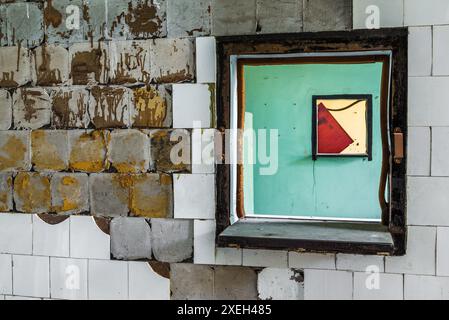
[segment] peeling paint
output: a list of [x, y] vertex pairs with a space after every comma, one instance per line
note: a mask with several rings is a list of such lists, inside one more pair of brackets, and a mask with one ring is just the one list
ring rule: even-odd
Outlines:
[[129, 1], [128, 7], [128, 11], [124, 17], [125, 21], [129, 28], [130, 33], [136, 38], [147, 38], [157, 36], [161, 33], [162, 24], [162, 20], [160, 16], [158, 16], [158, 10], [157, 6], [153, 2], [153, 0], [144, 0], [138, 2], [134, 7], [133, 2]]
[[133, 126], [138, 127], [143, 127], [156, 128], [163, 127], [168, 114], [168, 107], [166, 98], [154, 87], [144, 87], [133, 90], [134, 101], [135, 105], [135, 113], [133, 121]]

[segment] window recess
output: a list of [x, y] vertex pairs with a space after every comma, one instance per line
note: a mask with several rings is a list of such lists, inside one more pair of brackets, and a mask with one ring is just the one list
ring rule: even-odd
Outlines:
[[223, 149], [222, 158], [230, 161], [217, 167], [217, 242], [219, 246], [325, 252], [338, 252], [368, 254], [400, 255], [405, 253], [406, 190], [407, 78], [407, 28], [390, 29], [232, 37], [217, 37], [217, 100], [218, 125], [222, 132], [230, 132], [229, 143]]

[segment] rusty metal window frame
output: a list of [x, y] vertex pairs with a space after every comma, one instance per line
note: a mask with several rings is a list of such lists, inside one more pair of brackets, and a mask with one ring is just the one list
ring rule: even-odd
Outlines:
[[[233, 128], [239, 120], [232, 112], [232, 105], [238, 103], [234, 94], [238, 86], [233, 81], [236, 71], [233, 66], [238, 59], [251, 58], [257, 55], [261, 58], [281, 57], [294, 59], [300, 57], [311, 58], [321, 56], [326, 58], [342, 56], [366, 56], [370, 52], [384, 53], [391, 52], [388, 64], [390, 82], [386, 91], [382, 93], [388, 107], [388, 113], [382, 121], [385, 125], [384, 148], [384, 159], [383, 174], [388, 178], [380, 188], [389, 186], [389, 201], [385, 200], [382, 212], [382, 225], [374, 226], [351, 222], [337, 222], [333, 224], [326, 221], [310, 224], [304, 229], [303, 224], [293, 229], [291, 222], [258, 218], [257, 224], [245, 223], [255, 219], [246, 218], [238, 211], [237, 186], [235, 182], [235, 169], [230, 165], [219, 165], [217, 169], [217, 242], [219, 246], [235, 246], [255, 248], [283, 249], [309, 251], [344, 252], [351, 253], [401, 255], [405, 253], [406, 227], [406, 167], [405, 158], [407, 126], [407, 44], [408, 30], [404, 28], [393, 29], [363, 30], [347, 32], [330, 32], [251, 36], [223, 37], [217, 38], [217, 117], [219, 129], [223, 130]], [[374, 233], [387, 231], [393, 240], [391, 246], [360, 242], [360, 234], [354, 236], [352, 244], [350, 238], [340, 243], [324, 243], [318, 239], [274, 239], [259, 237], [251, 239], [235, 233], [236, 229], [229, 231], [229, 226], [237, 224], [241, 231], [253, 235], [258, 227], [260, 233], [269, 226], [273, 229], [275, 225], [286, 228], [294, 233], [302, 228], [307, 232], [309, 226], [314, 226], [316, 233], [324, 232], [329, 227], [330, 233], [340, 230], [362, 230]], [[236, 156], [232, 153], [237, 149], [238, 141], [232, 136], [229, 150], [224, 149], [223, 159]], [[385, 196], [385, 192], [379, 191], [380, 200]]]

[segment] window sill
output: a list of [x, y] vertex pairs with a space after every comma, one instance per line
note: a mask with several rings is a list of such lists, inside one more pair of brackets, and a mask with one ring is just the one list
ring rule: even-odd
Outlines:
[[394, 255], [394, 240], [387, 227], [379, 224], [330, 222], [284, 221], [275, 221], [243, 219], [228, 227], [218, 236], [218, 247], [233, 247], [258, 249], [290, 250], [295, 251], [318, 252], [363, 254], [382, 255]]

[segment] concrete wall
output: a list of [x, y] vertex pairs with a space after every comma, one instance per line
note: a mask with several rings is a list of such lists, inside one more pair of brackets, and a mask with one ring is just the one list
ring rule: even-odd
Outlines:
[[[140, 299], [233, 298], [249, 299], [378, 298], [449, 298], [449, 258], [446, 239], [449, 235], [446, 194], [449, 188], [445, 159], [449, 120], [445, 105], [449, 71], [445, 33], [449, 24], [448, 5], [444, 0], [354, 1], [353, 16], [350, 1], [320, 0], [247, 1], [217, 0], [117, 1], [58, 0], [45, 2], [1, 1], [0, 10], [0, 192], [0, 299]], [[185, 136], [196, 137], [195, 131], [207, 139], [208, 128], [214, 128], [214, 76], [213, 35], [350, 29], [354, 20], [354, 27], [365, 27], [366, 6], [373, 3], [379, 6], [382, 26], [410, 26], [410, 66], [409, 234], [407, 256], [401, 257], [302, 254], [294, 252], [258, 250], [214, 249], [215, 214], [214, 171], [210, 165], [173, 165], [167, 161], [171, 144], [169, 136], [173, 129], [183, 129]], [[367, 290], [366, 266], [376, 266], [381, 273], [379, 290]], [[191, 156], [201, 152], [191, 137]], [[201, 126], [191, 123], [200, 118]]]

